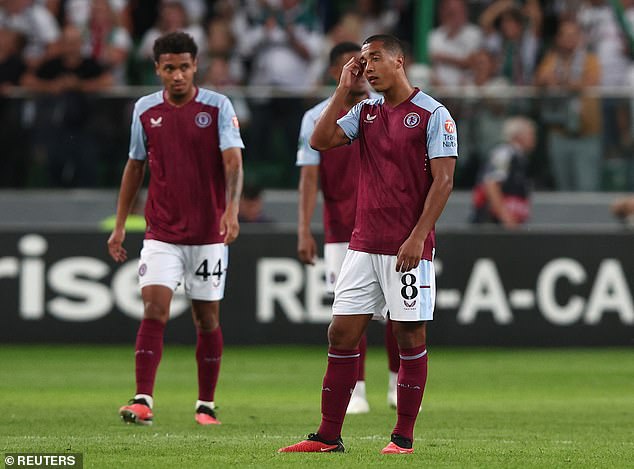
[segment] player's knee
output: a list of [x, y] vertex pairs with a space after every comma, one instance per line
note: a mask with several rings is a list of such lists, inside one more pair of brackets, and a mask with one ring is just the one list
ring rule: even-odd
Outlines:
[[147, 302], [144, 306], [144, 319], [151, 319], [161, 321], [162, 323], [166, 323], [169, 316], [169, 312], [168, 308], [157, 303], [151, 302]]
[[342, 327], [332, 322], [328, 330], [328, 339], [330, 347], [347, 350], [353, 349], [358, 346], [359, 339], [354, 332], [347, 328]]
[[400, 348], [412, 348], [417, 347], [426, 343], [426, 330], [425, 323], [415, 323], [393, 322], [393, 333]]

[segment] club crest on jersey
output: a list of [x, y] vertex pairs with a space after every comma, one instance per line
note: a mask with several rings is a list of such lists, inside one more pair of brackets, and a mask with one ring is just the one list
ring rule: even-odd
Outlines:
[[141, 275], [141, 277], [145, 275], [147, 271], [147, 265], [144, 263], [143, 263], [139, 266], [138, 273], [140, 277]]
[[212, 118], [210, 114], [206, 112], [199, 112], [195, 117], [195, 121], [196, 125], [200, 128], [205, 128], [210, 126], [211, 124]]
[[414, 112], [410, 112], [412, 113], [409, 113], [405, 116], [403, 121], [404, 125], [408, 128], [413, 128], [415, 127], [419, 124], [420, 120], [420, 115]]
[[455, 124], [452, 120], [448, 119], [447, 119], [444, 124], [444, 127], [447, 132], [451, 134], [455, 132]]
[[151, 117], [150, 118], [150, 124], [151, 128], [161, 127], [162, 125], [162, 121], [163, 117], [161, 116], [160, 116], [155, 119]]

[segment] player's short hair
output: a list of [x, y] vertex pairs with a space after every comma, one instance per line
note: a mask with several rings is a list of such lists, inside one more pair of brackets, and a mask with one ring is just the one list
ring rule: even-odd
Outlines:
[[155, 40], [153, 47], [153, 53], [155, 62], [159, 62], [160, 55], [165, 54], [176, 54], [189, 53], [194, 60], [197, 56], [198, 48], [193, 38], [189, 34], [182, 32], [173, 32], [164, 35]]
[[330, 66], [335, 65], [341, 56], [348, 53], [354, 52], [358, 52], [362, 49], [359, 45], [353, 42], [341, 42], [334, 46], [331, 50], [329, 56], [329, 62]]
[[400, 40], [396, 37], [392, 35], [386, 34], [378, 34], [368, 37], [363, 43], [363, 45], [368, 44], [375, 41], [382, 42], [383, 48], [389, 52], [394, 55], [404, 55], [404, 48]]

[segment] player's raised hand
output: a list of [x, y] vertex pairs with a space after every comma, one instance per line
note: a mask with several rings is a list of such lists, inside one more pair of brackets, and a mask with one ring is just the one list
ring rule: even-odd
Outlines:
[[364, 67], [357, 57], [352, 57], [343, 67], [339, 83], [339, 88], [349, 89], [360, 80], [364, 79], [363, 75]]
[[315, 240], [311, 233], [300, 233], [298, 237], [298, 256], [301, 262], [307, 264], [314, 265], [315, 261], [316, 253], [317, 249]]
[[240, 229], [238, 219], [238, 215], [232, 211], [226, 210], [220, 219], [219, 225], [220, 227], [220, 235], [224, 236], [223, 244], [227, 245], [233, 243], [238, 236]]
[[396, 272], [407, 272], [415, 268], [419, 265], [424, 246], [424, 238], [422, 241], [411, 236], [406, 239], [406, 240], [401, 246], [397, 254], [396, 267]]
[[127, 251], [122, 245], [125, 238], [125, 228], [115, 228], [112, 232], [107, 242], [109, 253], [112, 258], [117, 262], [121, 263], [127, 260]]

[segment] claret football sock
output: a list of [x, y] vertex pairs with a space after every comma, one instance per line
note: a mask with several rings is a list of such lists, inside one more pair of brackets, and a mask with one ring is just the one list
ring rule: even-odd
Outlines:
[[392, 433], [413, 441], [414, 427], [422, 400], [427, 376], [427, 365], [428, 359], [425, 345], [408, 349], [400, 349], [400, 367], [398, 375], [397, 402], [397, 423]]
[[347, 350], [341, 350], [330, 347], [328, 351], [328, 364], [322, 387], [322, 400], [321, 404], [322, 414], [322, 420], [318, 432], [319, 436], [325, 440], [337, 440], [340, 436], [347, 406], [356, 383], [356, 379], [358, 375], [359, 357], [359, 349]]
[[157, 370], [162, 356], [163, 344], [163, 337], [165, 326], [161, 321], [150, 319], [143, 319], [139, 328], [137, 335], [135, 350], [136, 387], [136, 394], [153, 395], [153, 389]]
[[367, 347], [367, 337], [364, 333], [359, 343], [359, 364], [357, 378], [357, 382], [365, 382], [365, 362]]
[[198, 372], [198, 382], [199, 392], [198, 399], [201, 401], [214, 401], [215, 390], [219, 374], [223, 347], [223, 335], [220, 327], [210, 331], [198, 331], [196, 351], [196, 357]]

